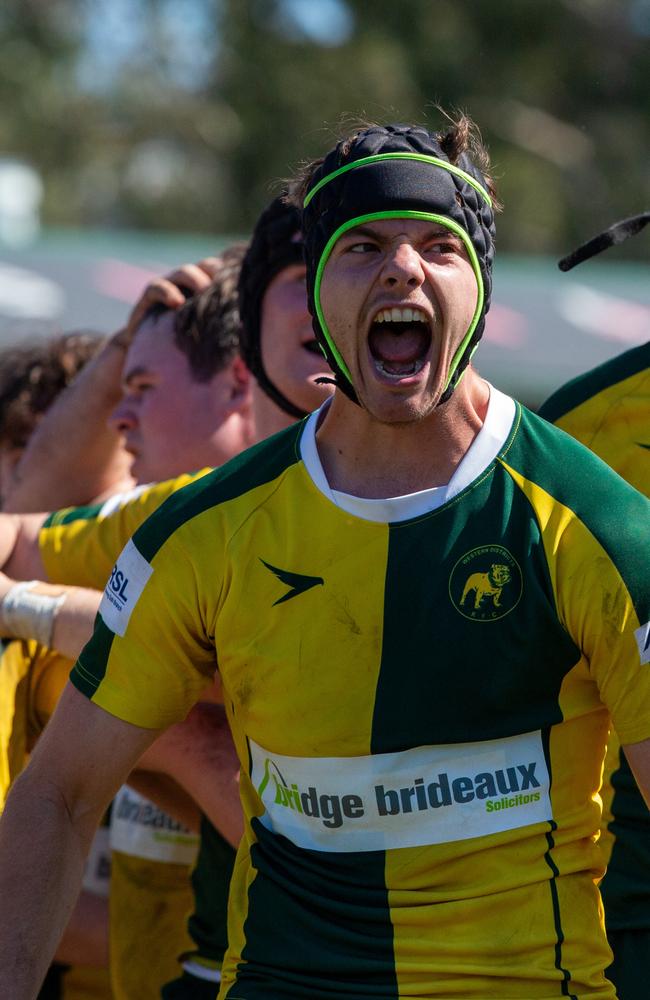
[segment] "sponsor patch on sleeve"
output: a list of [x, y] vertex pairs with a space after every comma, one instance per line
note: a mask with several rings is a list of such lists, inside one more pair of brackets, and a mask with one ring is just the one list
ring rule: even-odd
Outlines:
[[126, 545], [112, 571], [99, 608], [99, 612], [105, 624], [117, 635], [124, 636], [132, 611], [140, 597], [153, 571], [153, 567], [145, 560], [131, 540]]
[[634, 634], [636, 639], [639, 650], [641, 665], [650, 662], [650, 621], [636, 629]]

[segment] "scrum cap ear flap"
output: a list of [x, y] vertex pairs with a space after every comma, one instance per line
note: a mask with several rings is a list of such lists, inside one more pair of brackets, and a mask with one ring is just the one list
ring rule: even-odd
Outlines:
[[607, 229], [580, 246], [558, 262], [559, 269], [565, 272], [588, 259], [602, 252], [612, 246], [620, 244], [630, 237], [636, 235], [643, 230], [650, 221], [650, 212], [645, 212], [615, 223]]

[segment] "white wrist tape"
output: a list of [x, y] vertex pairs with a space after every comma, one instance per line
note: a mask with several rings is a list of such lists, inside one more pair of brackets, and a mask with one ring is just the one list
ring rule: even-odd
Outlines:
[[39, 581], [27, 581], [14, 584], [0, 603], [0, 632], [9, 637], [27, 640], [32, 639], [47, 647], [51, 645], [54, 622], [57, 612], [66, 599], [66, 593], [56, 596], [33, 593], [33, 588], [38, 586]]

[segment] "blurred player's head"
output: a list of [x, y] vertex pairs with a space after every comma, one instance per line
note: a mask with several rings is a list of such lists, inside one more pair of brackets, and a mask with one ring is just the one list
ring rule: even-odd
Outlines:
[[[468, 364], [482, 334], [490, 301], [492, 264], [494, 252], [494, 201], [486, 154], [471, 121], [463, 116], [438, 133], [412, 125], [369, 126], [340, 141], [325, 157], [306, 166], [292, 192], [295, 203], [302, 204], [309, 307], [313, 317], [315, 332], [336, 375], [336, 383], [351, 400], [358, 402], [350, 371], [326, 323], [320, 296], [323, 277], [339, 241], [363, 227], [387, 228], [398, 219], [414, 234], [417, 226], [436, 227], [462, 243], [462, 253], [473, 269], [472, 307], [466, 323], [445, 362], [439, 403], [449, 398]], [[382, 323], [381, 337], [364, 330], [365, 346], [359, 341], [354, 350], [369, 350], [380, 368], [384, 361], [380, 346], [381, 338], [387, 347], [386, 354], [397, 356], [405, 353], [404, 342], [398, 347], [398, 338], [405, 333], [413, 345], [413, 366], [424, 365], [432, 354], [432, 329], [426, 338], [422, 320], [386, 319], [382, 314], [377, 322]], [[435, 289], [428, 287], [425, 292], [435, 305]], [[360, 253], [366, 253], [365, 245], [357, 244]]]
[[210, 287], [191, 298], [177, 310], [154, 306], [138, 328], [127, 353], [123, 370], [123, 397], [110, 418], [110, 424], [123, 434], [126, 448], [133, 456], [132, 473], [140, 483], [164, 479], [207, 466], [220, 466], [253, 442], [253, 427], [249, 374], [239, 355], [239, 320], [237, 286], [244, 245], [229, 248], [222, 256], [222, 265]]
[[98, 351], [103, 339], [97, 334], [74, 332], [27, 344], [12, 346], [0, 352], [0, 503], [6, 502], [15, 480], [15, 468], [30, 437], [43, 416], [59, 394], [74, 378], [81, 369]]
[[275, 199], [262, 213], [256, 225], [242, 266], [240, 282], [240, 310], [242, 322], [241, 349], [243, 358], [255, 378], [254, 399], [258, 436], [267, 434], [314, 410], [322, 403], [331, 390], [316, 383], [316, 379], [330, 372], [315, 339], [307, 306], [302, 234], [300, 227], [300, 211], [281, 196]]

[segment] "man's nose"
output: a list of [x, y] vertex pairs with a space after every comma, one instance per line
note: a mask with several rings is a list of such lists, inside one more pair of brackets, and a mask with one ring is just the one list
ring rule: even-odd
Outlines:
[[127, 399], [122, 399], [116, 406], [107, 419], [108, 427], [119, 433], [124, 433], [134, 428], [138, 422], [132, 406]]
[[419, 252], [409, 243], [403, 242], [388, 251], [384, 264], [382, 277], [385, 284], [389, 287], [394, 288], [400, 285], [409, 288], [419, 287], [424, 280], [423, 262]]

